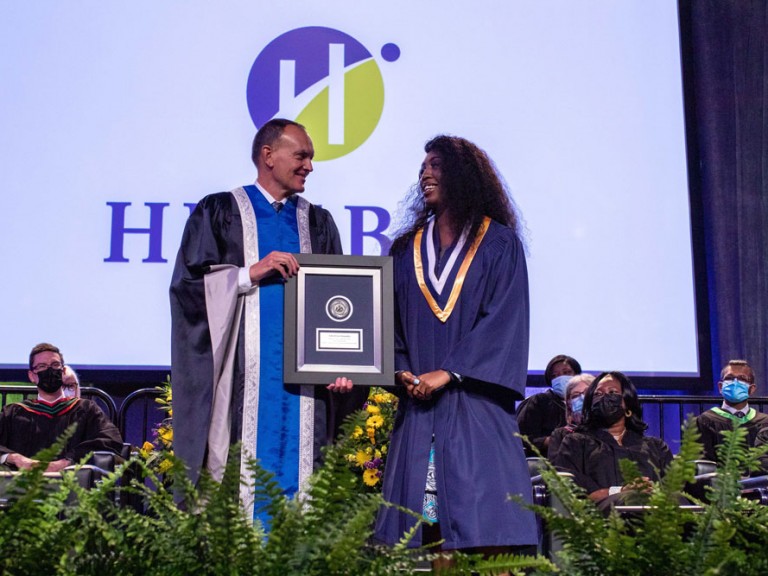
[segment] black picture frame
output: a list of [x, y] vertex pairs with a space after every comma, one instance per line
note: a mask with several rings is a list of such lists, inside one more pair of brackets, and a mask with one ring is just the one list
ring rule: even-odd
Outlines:
[[339, 376], [349, 377], [358, 386], [392, 385], [394, 373], [394, 348], [393, 265], [391, 257], [306, 254], [296, 254], [300, 267], [298, 274], [286, 281], [284, 293], [284, 382], [290, 384], [327, 385]]

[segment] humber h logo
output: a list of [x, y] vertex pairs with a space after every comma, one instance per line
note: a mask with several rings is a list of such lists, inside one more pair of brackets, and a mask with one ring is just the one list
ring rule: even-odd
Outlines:
[[[251, 69], [247, 84], [247, 102], [251, 117], [257, 128], [276, 116], [293, 119], [307, 127], [315, 146], [315, 160], [331, 160], [348, 154], [363, 144], [376, 128], [383, 109], [384, 99], [384, 85], [379, 67], [369, 51], [355, 39], [340, 31], [323, 27], [303, 27], [286, 32], [269, 43], [257, 57]], [[380, 51], [385, 61], [396, 61], [401, 52], [395, 44], [385, 44]]]

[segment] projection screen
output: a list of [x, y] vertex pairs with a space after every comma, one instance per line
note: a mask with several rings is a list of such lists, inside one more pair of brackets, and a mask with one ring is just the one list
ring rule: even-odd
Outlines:
[[170, 362], [168, 284], [183, 228], [192, 207], [204, 195], [254, 182], [249, 150], [256, 127], [275, 115], [297, 119], [308, 127], [318, 154], [304, 195], [332, 212], [342, 233], [345, 253], [376, 255], [386, 252], [400, 201], [416, 180], [425, 141], [440, 132], [466, 137], [485, 149], [500, 169], [525, 220], [531, 300], [530, 371], [541, 371], [553, 355], [564, 352], [579, 359], [586, 370], [618, 369], [641, 375], [696, 376], [699, 368], [677, 4], [666, 0], [411, 2], [298, 1], [286, 4], [247, 1], [71, 2], [40, 0], [0, 4], [0, 179], [4, 207], [0, 211], [3, 327], [0, 337], [0, 369], [24, 366], [30, 348], [40, 340], [57, 343], [76, 367], [166, 369]]

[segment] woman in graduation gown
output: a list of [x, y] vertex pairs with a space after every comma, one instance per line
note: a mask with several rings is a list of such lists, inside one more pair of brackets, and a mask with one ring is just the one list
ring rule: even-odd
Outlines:
[[[595, 379], [585, 393], [583, 409], [583, 424], [572, 433], [564, 437], [560, 446], [553, 458], [553, 464], [560, 469], [573, 474], [575, 482], [586, 490], [590, 499], [605, 507], [624, 500], [631, 494], [647, 491], [654, 482], [659, 480], [672, 459], [672, 454], [665, 442], [658, 438], [643, 435], [648, 426], [642, 419], [642, 411], [636, 390], [630, 379], [621, 372], [604, 372]], [[623, 459], [628, 459], [636, 463], [642, 476], [642, 481], [635, 484], [624, 484], [618, 461]]]
[[[523, 397], [527, 372], [529, 329], [529, 305], [527, 272], [519, 222], [514, 206], [493, 164], [483, 151], [463, 138], [438, 136], [427, 143], [418, 186], [411, 192], [409, 216], [393, 246], [396, 312], [396, 387], [401, 397], [386, 467], [383, 490], [387, 500], [424, 515], [432, 523], [417, 531], [412, 546], [444, 540], [441, 550], [464, 549], [493, 553], [534, 545], [538, 541], [534, 514], [507, 498], [511, 493], [530, 499], [531, 483], [515, 416], [514, 403]], [[377, 519], [377, 539], [393, 545], [416, 523], [413, 517], [394, 508], [384, 508]]]

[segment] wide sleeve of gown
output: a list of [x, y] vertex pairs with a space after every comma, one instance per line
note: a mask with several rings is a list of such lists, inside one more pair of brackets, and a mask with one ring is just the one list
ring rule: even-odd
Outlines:
[[[490, 228], [484, 243], [489, 242], [483, 249], [480, 262], [475, 261], [470, 268], [460, 300], [466, 297], [466, 301], [472, 308], [477, 307], [475, 319], [470, 329], [463, 333], [452, 345], [441, 368], [480, 381], [501, 386], [512, 390], [518, 399], [524, 397], [528, 360], [529, 334], [529, 300], [527, 267], [522, 244], [511, 229], [496, 224]], [[467, 289], [474, 285], [481, 290], [475, 293]], [[481, 274], [485, 278], [475, 278]]]
[[63, 457], [78, 461], [91, 451], [110, 451], [120, 455], [123, 440], [118, 429], [95, 403], [89, 400], [80, 399], [82, 415], [78, 424], [83, 430], [77, 429], [76, 438], [80, 440], [64, 451]]
[[196, 480], [202, 465], [210, 423], [213, 389], [213, 361], [205, 298], [204, 277], [211, 265], [226, 264], [243, 266], [243, 241], [242, 224], [234, 196], [228, 192], [206, 196], [196, 207], [187, 222], [176, 261], [170, 288], [170, 300], [172, 323], [171, 345], [174, 410], [174, 448], [176, 453], [189, 467], [192, 480]]
[[577, 432], [573, 432], [564, 437], [557, 450], [552, 456], [551, 460], [554, 466], [559, 470], [573, 474], [575, 484], [585, 489], [588, 494], [605, 487], [593, 478], [589, 472], [589, 459], [591, 455], [593, 459], [602, 460], [606, 470], [613, 469], [615, 464], [609, 456], [599, 449], [599, 445], [588, 435]]

